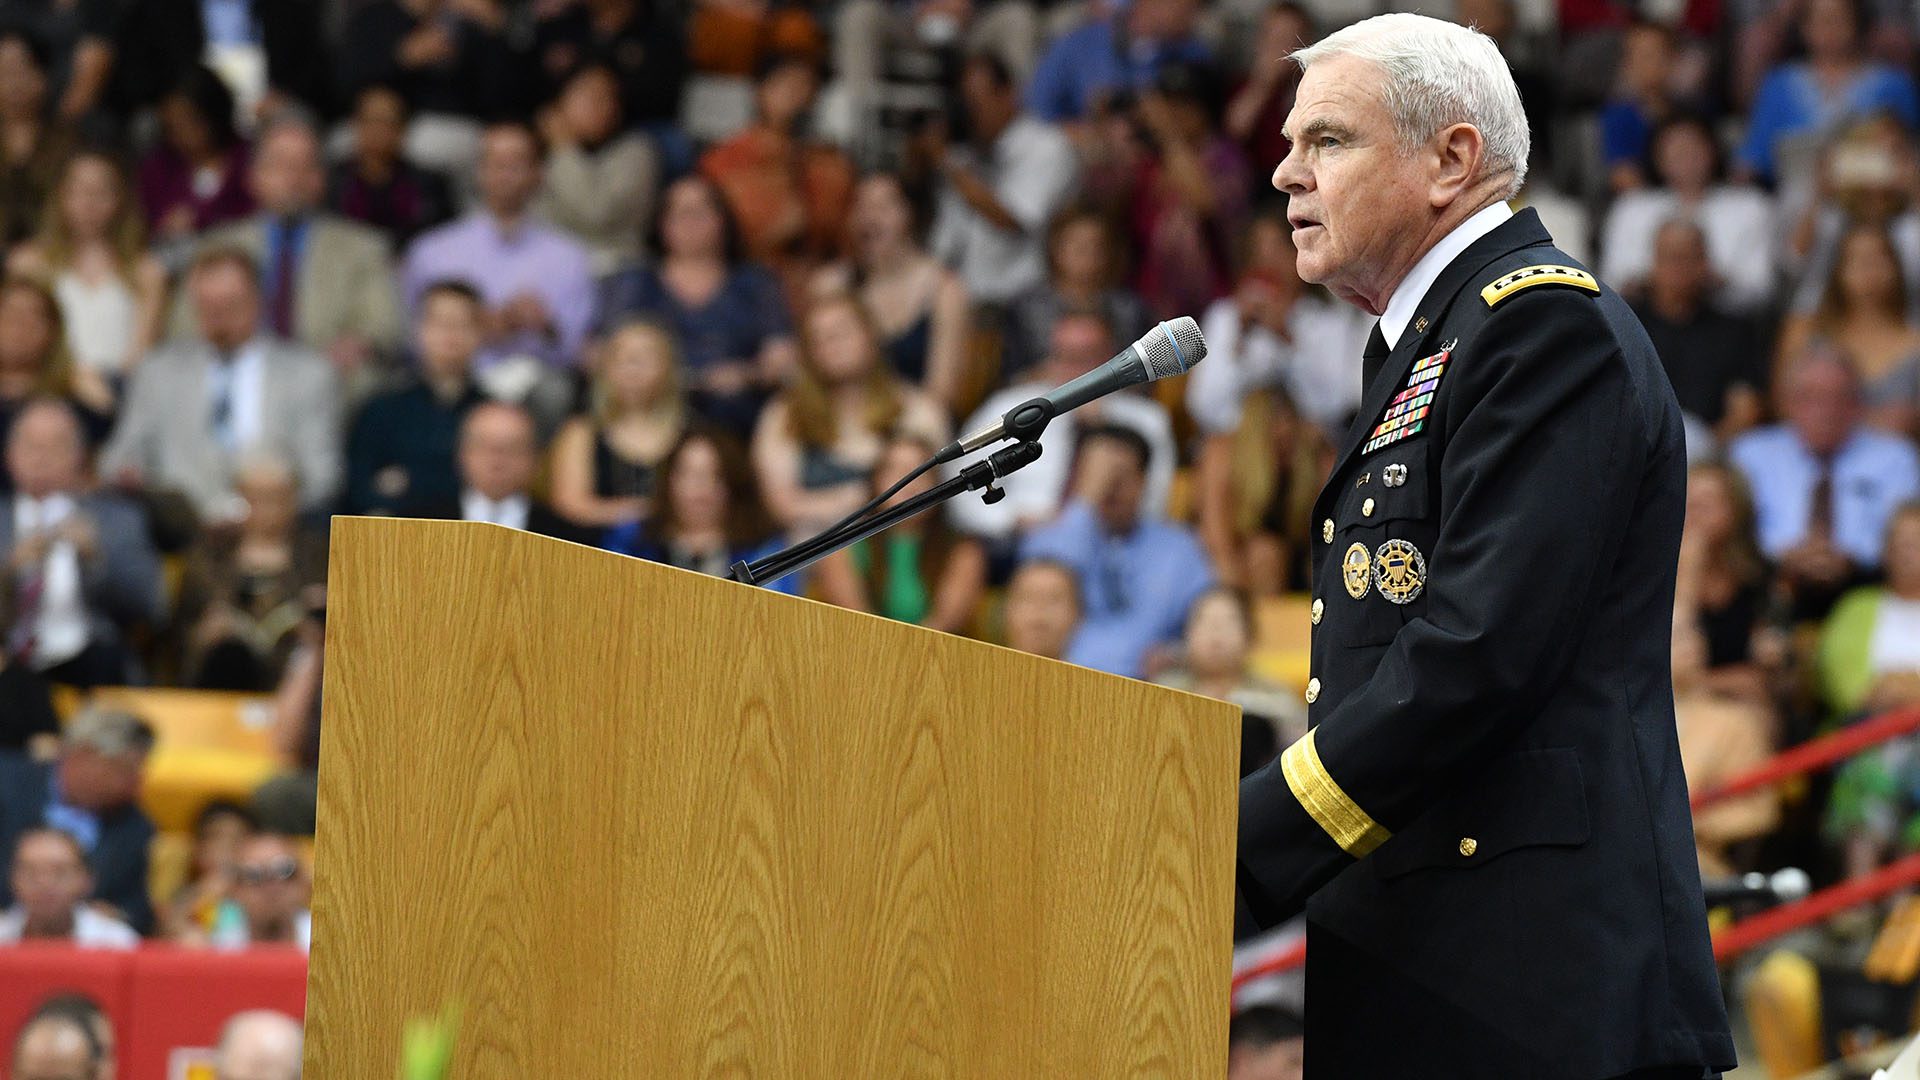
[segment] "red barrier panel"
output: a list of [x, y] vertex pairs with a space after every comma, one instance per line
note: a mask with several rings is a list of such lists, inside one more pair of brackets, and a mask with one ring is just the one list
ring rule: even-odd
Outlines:
[[245, 1009], [270, 1008], [301, 1018], [305, 1011], [306, 954], [291, 948], [256, 948], [241, 952], [191, 950], [155, 945], [128, 952], [89, 950], [60, 946], [20, 946], [0, 948], [0, 1033], [11, 1043], [21, 1024], [47, 996], [65, 990], [80, 990], [99, 1002], [114, 1025], [118, 1043], [121, 1080], [166, 1080], [168, 1057], [176, 1047], [213, 1047], [225, 1019]]
[[1716, 959], [1724, 962], [1767, 941], [1853, 907], [1876, 901], [1892, 893], [1920, 882], [1920, 853], [1905, 857], [1862, 877], [1818, 891], [1797, 902], [1766, 910], [1742, 920], [1713, 937]]
[[1880, 743], [1920, 730], [1920, 708], [1878, 715], [1782, 752], [1753, 769], [1717, 787], [1695, 793], [1691, 804], [1696, 811], [1709, 804], [1779, 782], [1799, 774], [1828, 768]]

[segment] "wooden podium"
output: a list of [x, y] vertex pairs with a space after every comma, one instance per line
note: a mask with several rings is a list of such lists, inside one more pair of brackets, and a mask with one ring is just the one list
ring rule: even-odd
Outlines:
[[403, 1025], [457, 1003], [460, 1016], [452, 1075], [466, 1080], [689, 1078], [1188, 1078], [1223, 1075], [1228, 1014], [1239, 725], [1234, 706], [491, 525], [341, 517], [334, 524], [305, 1075], [316, 1080], [385, 1080], [396, 1075]]

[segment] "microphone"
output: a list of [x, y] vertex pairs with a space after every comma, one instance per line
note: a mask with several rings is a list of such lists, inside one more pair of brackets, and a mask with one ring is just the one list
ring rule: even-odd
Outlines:
[[1106, 363], [1037, 398], [1009, 410], [998, 423], [943, 446], [934, 459], [936, 464], [945, 464], [994, 443], [1011, 438], [1027, 440], [1036, 439], [1052, 418], [1100, 397], [1125, 388], [1185, 373], [1207, 355], [1207, 346], [1194, 318], [1185, 316], [1159, 324]]
[[1783, 904], [1792, 903], [1808, 896], [1811, 884], [1809, 876], [1804, 870], [1789, 866], [1770, 875], [1754, 872], [1735, 878], [1703, 881], [1703, 891], [1707, 907], [1712, 907], [1740, 901], [1754, 900], [1769, 904]]

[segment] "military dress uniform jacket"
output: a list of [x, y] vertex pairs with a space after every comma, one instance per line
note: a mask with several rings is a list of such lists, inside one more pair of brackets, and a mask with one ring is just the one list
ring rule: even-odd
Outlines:
[[1661, 1065], [1729, 1069], [1735, 1060], [1707, 932], [1673, 707], [1668, 643], [1686, 484], [1681, 414], [1649, 340], [1628, 306], [1557, 249], [1530, 209], [1475, 242], [1441, 272], [1390, 354], [1376, 331], [1365, 365], [1366, 400], [1314, 511], [1310, 733], [1242, 784], [1239, 859], [1241, 899], [1262, 926], [1307, 911], [1308, 1078], [1598, 1080]]

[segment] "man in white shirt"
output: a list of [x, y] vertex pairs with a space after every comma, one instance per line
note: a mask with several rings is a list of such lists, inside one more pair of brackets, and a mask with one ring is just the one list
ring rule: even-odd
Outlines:
[[961, 79], [961, 93], [973, 131], [972, 146], [938, 150], [944, 182], [939, 190], [931, 246], [935, 254], [957, 270], [975, 300], [1005, 303], [1042, 283], [1046, 272], [1043, 249], [1046, 224], [1072, 193], [1077, 177], [1077, 159], [1071, 142], [1060, 129], [1019, 111], [1018, 93], [1006, 65], [987, 55], [968, 60]]
[[0, 552], [6, 552], [14, 589], [5, 645], [11, 657], [57, 681], [82, 686], [125, 681], [129, 660], [120, 643], [125, 629], [141, 624], [157, 624], [165, 611], [159, 561], [143, 517], [135, 507], [112, 494], [86, 491], [85, 444], [78, 418], [66, 403], [50, 399], [31, 402], [20, 412], [7, 438], [6, 461], [14, 492], [8, 514], [0, 515]]
[[[1009, 541], [1022, 531], [1052, 520], [1066, 500], [1078, 433], [1084, 425], [1112, 424], [1136, 431], [1151, 449], [1142, 512], [1147, 518], [1163, 517], [1176, 463], [1176, 452], [1170, 418], [1159, 402], [1140, 394], [1123, 392], [1101, 398], [1053, 419], [1041, 437], [1042, 457], [1003, 482], [1006, 498], [990, 506], [975, 496], [962, 497], [949, 504], [952, 523], [962, 531], [992, 541]], [[1069, 312], [1055, 321], [1048, 360], [1036, 371], [1034, 381], [1015, 385], [990, 396], [963, 427], [963, 431], [976, 431], [991, 425], [1012, 409], [1104, 364], [1117, 350], [1109, 323], [1097, 312]]]
[[94, 887], [94, 879], [78, 839], [58, 828], [42, 827], [23, 831], [15, 845], [9, 877], [16, 904], [0, 913], [0, 945], [31, 941], [65, 942], [87, 948], [129, 949], [139, 945], [140, 935], [130, 926], [85, 904]]
[[1350, 357], [1362, 350], [1371, 325], [1357, 310], [1308, 289], [1294, 274], [1277, 280], [1249, 275], [1236, 295], [1213, 302], [1200, 322], [1208, 347], [1207, 361], [1195, 367], [1187, 380], [1187, 410], [1209, 434], [1228, 434], [1238, 428], [1244, 397], [1252, 390], [1283, 387], [1301, 415], [1337, 440], [1360, 403], [1363, 387]]

